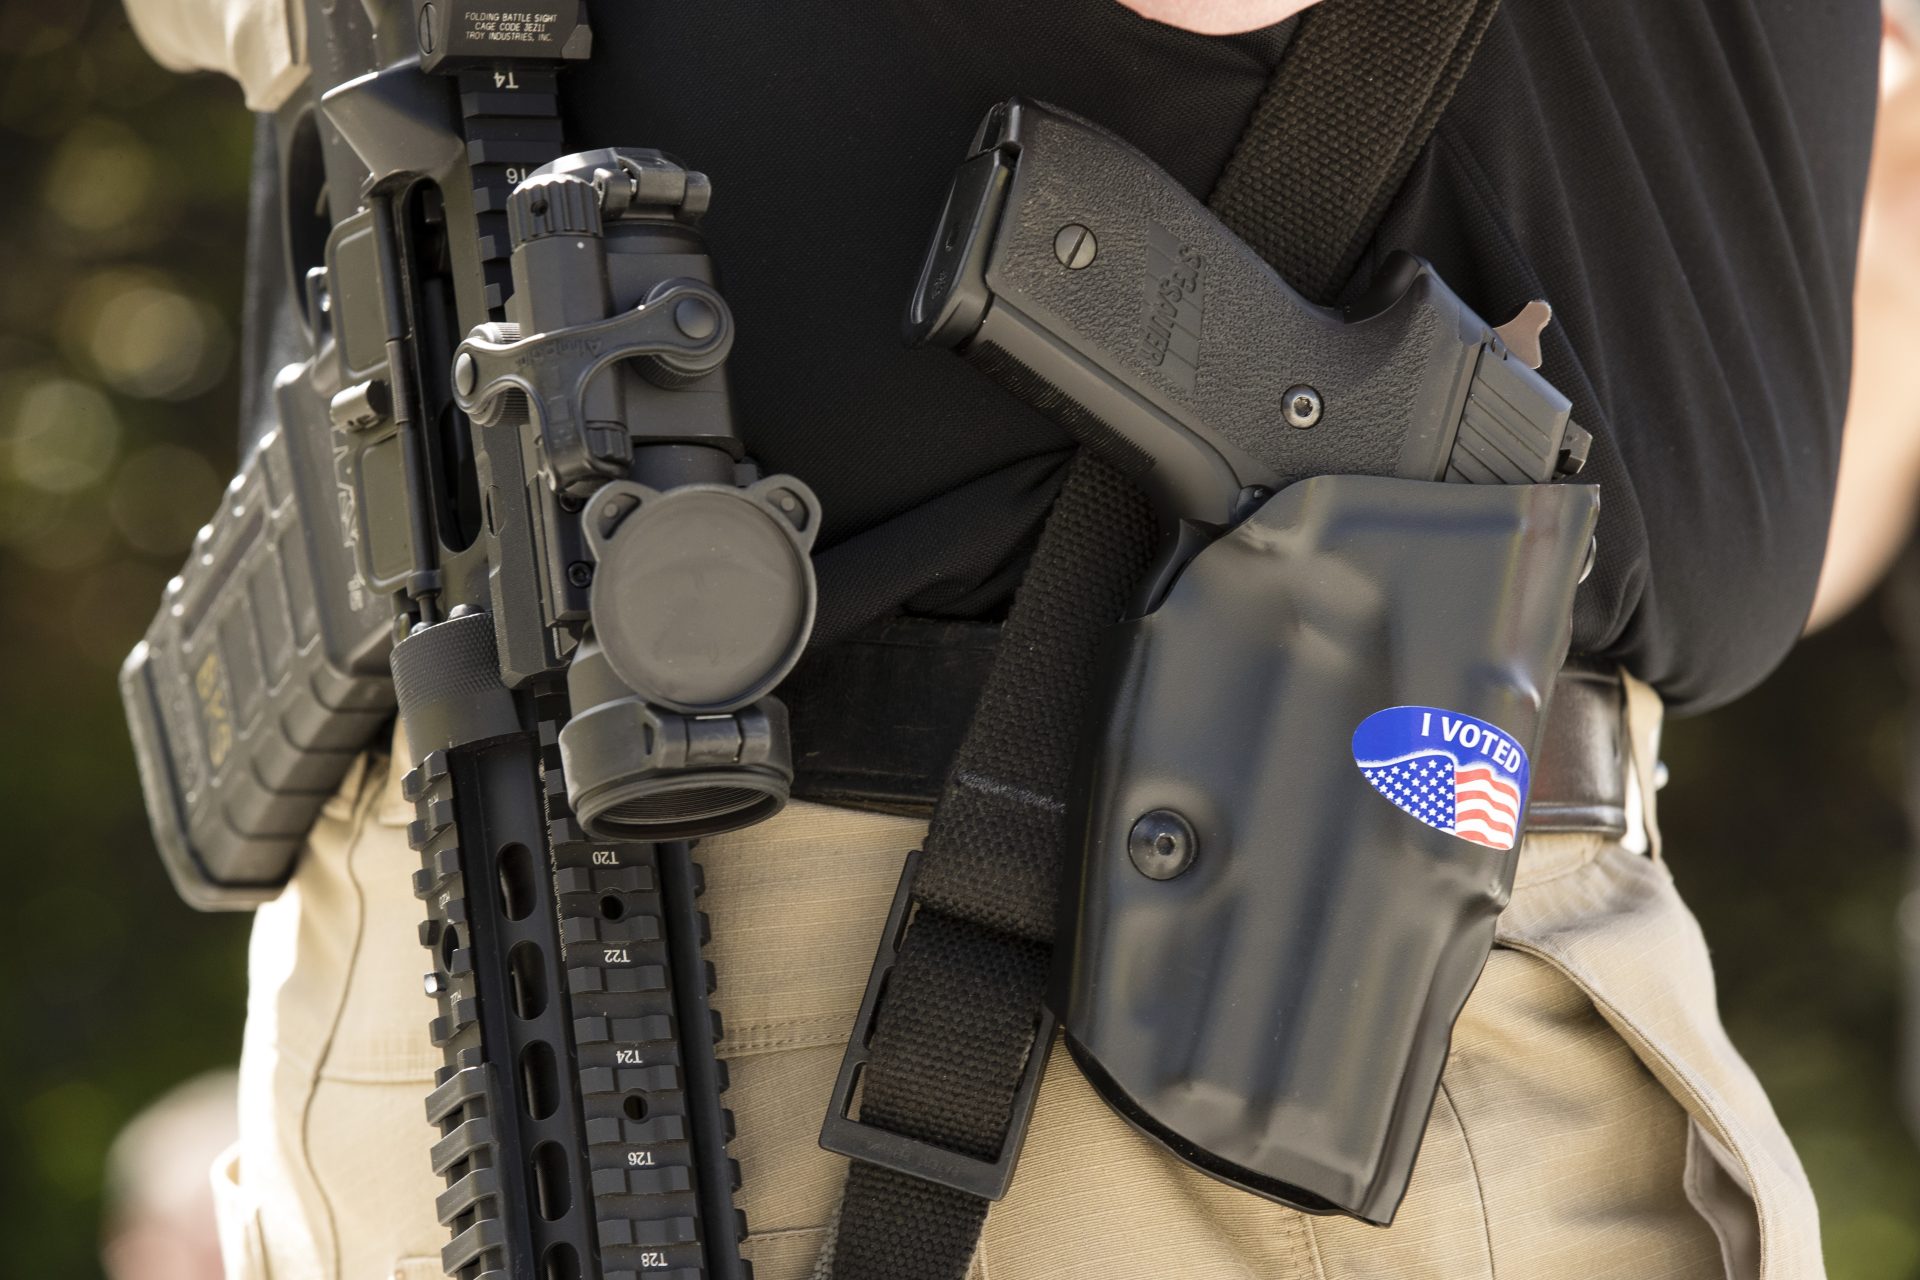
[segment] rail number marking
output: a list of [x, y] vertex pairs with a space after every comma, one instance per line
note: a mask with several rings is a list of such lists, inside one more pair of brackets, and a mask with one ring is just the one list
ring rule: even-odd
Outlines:
[[627, 1163], [629, 1167], [652, 1167], [655, 1163], [654, 1153], [650, 1150], [634, 1150], [627, 1153]]
[[603, 964], [625, 964], [630, 963], [629, 952], [627, 948], [608, 948], [603, 950]]

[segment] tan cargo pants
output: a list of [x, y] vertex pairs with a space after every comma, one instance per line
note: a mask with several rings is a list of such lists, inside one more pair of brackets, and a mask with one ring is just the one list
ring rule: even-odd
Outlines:
[[[1529, 837], [1497, 949], [1461, 1020], [1410, 1193], [1392, 1229], [1302, 1215], [1217, 1184], [1173, 1161], [1106, 1109], [1057, 1047], [1011, 1194], [990, 1213], [973, 1273], [977, 1280], [1091, 1280], [1403, 1277], [1423, 1280], [1720, 1277], [1812, 1280], [1823, 1275], [1815, 1207], [1802, 1170], [1758, 1085], [1720, 1028], [1705, 944], [1661, 861], [1650, 805], [1660, 706], [1649, 689], [1630, 690], [1640, 827], [1621, 843], [1582, 836]], [[434, 1280], [445, 1232], [435, 1220], [423, 1098], [439, 1057], [427, 1039], [422, 951], [397, 771], [377, 754], [360, 762], [326, 810], [290, 889], [257, 915], [242, 1080], [241, 1143], [215, 1168], [228, 1270], [233, 1280]], [[772, 823], [702, 845], [738, 1127], [750, 1251], [759, 1280], [800, 1280], [811, 1272], [836, 1204], [845, 1162], [816, 1147], [818, 1126], [904, 856], [924, 834], [916, 822], [796, 803]]]

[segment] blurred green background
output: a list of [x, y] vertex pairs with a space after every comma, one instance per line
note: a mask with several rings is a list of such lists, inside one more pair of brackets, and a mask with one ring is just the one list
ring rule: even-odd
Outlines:
[[[246, 918], [195, 915], [176, 901], [150, 845], [112, 678], [234, 465], [235, 345], [250, 123], [231, 84], [163, 73], [138, 48], [117, 5], [96, 0], [0, 0], [0, 159], [8, 176], [0, 224], [0, 726], [0, 812], [5, 812], [5, 890], [0, 896], [0, 1241], [0, 1275], [67, 1279], [95, 1276], [103, 1154], [118, 1128], [172, 1084], [237, 1056], [243, 1003]], [[1920, 1280], [1920, 1155], [1898, 1112], [1895, 1058], [1901, 1020], [1896, 908], [1907, 887], [1905, 697], [1897, 650], [1879, 600], [1802, 647], [1766, 687], [1726, 710], [1672, 727], [1666, 752], [1674, 781], [1662, 798], [1670, 859], [1716, 950], [1726, 1024], [1769, 1087], [1820, 1191], [1834, 1280]]]
[[114, 674], [235, 465], [237, 381], [234, 362], [251, 119], [229, 83], [168, 75], [146, 57], [111, 0], [0, 0], [0, 247], [0, 755], [5, 870], [0, 902], [0, 1249], [0, 1275], [41, 1280], [94, 1277], [104, 1150], [122, 1124], [169, 1086], [238, 1055], [247, 919], [196, 915], [176, 901], [153, 850], [117, 705]]

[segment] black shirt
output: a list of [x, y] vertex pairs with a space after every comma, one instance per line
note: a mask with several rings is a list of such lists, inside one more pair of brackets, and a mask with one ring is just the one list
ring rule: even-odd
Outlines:
[[[1685, 710], [1739, 694], [1777, 663], [1802, 628], [1822, 554], [1845, 404], [1853, 259], [1872, 123], [1879, 20], [1875, 0], [1514, 0], [1504, 6], [1437, 133], [1389, 212], [1355, 286], [1384, 251], [1404, 247], [1430, 258], [1461, 297], [1497, 323], [1537, 296], [1554, 304], [1544, 369], [1598, 439], [1585, 478], [1602, 486], [1599, 562], [1576, 602], [1575, 648], [1618, 659]], [[576, 144], [658, 146], [711, 176], [716, 196], [706, 226], [740, 330], [731, 366], [745, 434], [762, 464], [807, 479], [824, 501], [821, 636], [830, 640], [892, 613], [985, 618], [1003, 609], [1070, 450], [1060, 431], [947, 352], [903, 349], [900, 316], [947, 183], [986, 108], [1015, 92], [1055, 103], [1114, 129], [1204, 199], [1286, 48], [1294, 23], [1239, 37], [1207, 38], [1145, 21], [1112, 0], [911, 0], [837, 5], [785, 0], [711, 0], [695, 4], [596, 4], [594, 58], [568, 74], [569, 125]]]

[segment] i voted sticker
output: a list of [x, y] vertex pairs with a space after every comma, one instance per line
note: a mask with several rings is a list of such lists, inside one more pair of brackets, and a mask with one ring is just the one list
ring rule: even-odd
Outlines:
[[1355, 730], [1351, 745], [1355, 762], [1371, 785], [1397, 807], [1426, 824], [1462, 839], [1500, 850], [1511, 849], [1517, 840], [1529, 782], [1529, 763], [1525, 751], [1509, 734], [1478, 718], [1434, 707], [1402, 706], [1381, 710], [1367, 717]]

